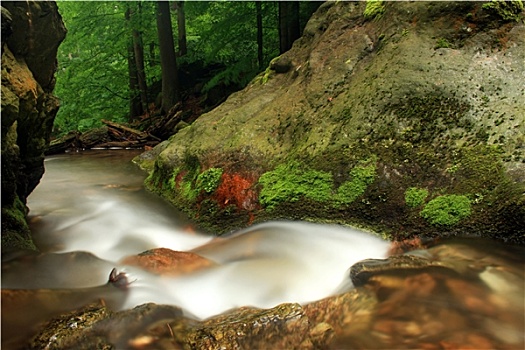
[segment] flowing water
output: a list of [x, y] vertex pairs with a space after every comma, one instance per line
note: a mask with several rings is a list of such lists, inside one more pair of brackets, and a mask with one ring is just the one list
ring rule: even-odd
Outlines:
[[[299, 222], [272, 222], [258, 225], [216, 240], [210, 235], [194, 232], [186, 218], [160, 198], [145, 191], [142, 186], [145, 175], [129, 161], [138, 151], [105, 151], [84, 152], [50, 157], [45, 160], [46, 172], [40, 184], [28, 199], [31, 225], [37, 246], [44, 253], [5, 257], [2, 266], [2, 289], [64, 290], [64, 296], [58, 300], [39, 294], [38, 298], [32, 297], [23, 305], [15, 304], [10, 312], [3, 301], [3, 332], [14, 332], [28, 324], [41, 321], [55, 312], [81, 305], [92, 298], [103, 298], [116, 309], [126, 309], [148, 302], [176, 305], [182, 308], [189, 317], [206, 318], [239, 306], [252, 306], [270, 308], [284, 302], [305, 303], [323, 298], [350, 287], [349, 268], [358, 261], [369, 258], [381, 259], [387, 256], [390, 244], [373, 235], [338, 226], [321, 225]], [[180, 251], [192, 251], [214, 262], [213, 267], [174, 277], [158, 276], [122, 263], [123, 258], [159, 247]], [[105, 286], [110, 272], [115, 267], [120, 272], [125, 272], [131, 284], [125, 293]], [[523, 293], [523, 279], [518, 280], [514, 289], [502, 291], [519, 300]], [[66, 296], [70, 289], [78, 291], [76, 299]], [[8, 312], [18, 313], [19, 317], [8, 318]], [[32, 317], [25, 315], [23, 307], [27, 308]]]
[[[353, 263], [366, 258], [380, 258], [386, 256], [389, 244], [374, 236], [344, 228], [300, 223], [279, 222], [262, 224], [217, 241], [212, 236], [193, 232], [185, 218], [165, 201], [145, 191], [142, 186], [145, 174], [129, 161], [137, 153], [133, 151], [90, 151], [46, 158], [46, 172], [40, 184], [28, 200], [31, 224], [36, 244], [45, 254], [14, 259], [3, 264], [2, 287], [12, 289], [54, 289], [89, 288], [105, 284], [113, 267], [126, 273], [131, 283], [128, 293], [106, 296], [110, 303], [122, 309], [149, 302], [173, 304], [181, 307], [192, 317], [205, 318], [238, 306], [272, 307], [283, 302], [305, 302], [319, 299], [332, 293], [348, 278], [347, 270]], [[123, 258], [158, 247], [181, 251], [192, 251], [217, 263], [217, 267], [175, 278], [158, 277], [134, 267], [120, 264]]]

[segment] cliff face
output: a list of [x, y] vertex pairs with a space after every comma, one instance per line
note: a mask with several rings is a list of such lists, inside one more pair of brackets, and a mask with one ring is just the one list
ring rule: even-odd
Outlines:
[[291, 50], [272, 62], [269, 68], [247, 87], [155, 149], [156, 159], [141, 162], [151, 173], [146, 185], [189, 213], [204, 226], [216, 232], [223, 232], [260, 220], [283, 218], [341, 222], [367, 226], [399, 238], [416, 234], [474, 233], [519, 241], [525, 237], [523, 186], [525, 151], [525, 114], [523, 78], [525, 53], [522, 3], [492, 4], [464, 2], [329, 2], [321, 6]]
[[54, 119], [59, 107], [59, 101], [52, 93], [55, 84], [54, 75], [56, 68], [56, 54], [59, 45], [65, 37], [66, 31], [55, 2], [28, 2], [2, 2], [2, 95], [1, 114], [2, 198], [2, 248], [3, 252], [15, 249], [35, 249], [31, 240], [26, 220], [26, 199], [39, 182], [44, 172], [44, 151], [48, 144]]

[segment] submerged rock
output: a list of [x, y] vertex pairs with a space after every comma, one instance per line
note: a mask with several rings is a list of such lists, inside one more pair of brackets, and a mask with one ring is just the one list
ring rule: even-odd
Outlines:
[[131, 265], [140, 267], [150, 272], [161, 275], [177, 276], [178, 275], [192, 272], [201, 269], [214, 266], [215, 263], [197, 254], [190, 252], [175, 251], [165, 248], [158, 248], [143, 252], [137, 255], [124, 258], [121, 263], [125, 265]]
[[2, 289], [1, 293], [2, 307], [2, 347], [11, 348], [18, 348], [26, 342], [28, 338], [36, 333], [39, 329], [41, 324], [63, 313], [82, 308], [84, 313], [92, 310], [85, 311], [84, 306], [89, 305], [107, 306], [114, 310], [120, 308], [127, 297], [126, 293], [128, 281], [124, 273], [117, 273], [114, 268], [110, 273], [108, 282], [104, 285], [90, 288], [56, 289]]

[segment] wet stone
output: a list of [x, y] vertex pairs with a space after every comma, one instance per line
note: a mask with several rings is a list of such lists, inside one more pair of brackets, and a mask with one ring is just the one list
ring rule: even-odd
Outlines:
[[383, 274], [389, 271], [392, 272], [404, 270], [419, 269], [424, 267], [429, 268], [442, 269], [443, 267], [440, 262], [431, 260], [426, 258], [411, 254], [404, 254], [406, 255], [392, 256], [387, 259], [367, 259], [359, 262], [353, 265], [350, 270], [350, 278], [355, 286], [359, 286], [365, 284], [368, 280], [368, 279], [376, 274]]
[[136, 266], [153, 273], [164, 275], [175, 276], [196, 271], [197, 270], [213, 266], [215, 265], [215, 263], [197, 254], [191, 252], [175, 251], [165, 248], [158, 248], [143, 252], [137, 255], [124, 258], [121, 262], [123, 264]]

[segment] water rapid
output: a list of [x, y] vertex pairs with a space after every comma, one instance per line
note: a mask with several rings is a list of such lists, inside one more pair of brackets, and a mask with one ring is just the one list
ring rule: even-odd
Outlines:
[[[112, 268], [125, 272], [131, 282], [127, 295], [107, 296], [118, 299], [111, 303], [121, 309], [130, 308], [148, 302], [176, 305], [182, 308], [191, 317], [206, 318], [235, 307], [246, 306], [269, 308], [284, 302], [307, 302], [320, 299], [350, 286], [348, 270], [355, 262], [368, 258], [384, 258], [390, 244], [375, 236], [340, 226], [320, 225], [301, 222], [274, 222], [257, 225], [225, 237], [214, 239], [209, 235], [192, 232], [186, 220], [164, 201], [144, 191], [141, 185], [145, 175], [128, 162], [132, 153], [122, 155], [123, 151], [93, 151], [83, 153], [51, 157], [46, 160], [46, 172], [41, 183], [27, 201], [36, 243], [45, 254], [19, 262], [8, 264], [3, 269], [2, 288], [25, 289], [89, 288], [105, 284]], [[157, 276], [135, 267], [122, 264], [122, 258], [160, 247], [180, 251], [192, 251], [216, 263], [213, 267], [176, 277]]]
[[[246, 336], [236, 340], [259, 339], [259, 346], [244, 348], [268, 348], [268, 339], [285, 339], [296, 336], [297, 345], [320, 330], [337, 331], [331, 348], [482, 349], [521, 349], [525, 343], [524, 248], [480, 239], [445, 240], [433, 246], [383, 260], [391, 245], [376, 236], [341, 226], [284, 221], [263, 223], [220, 237], [196, 232], [188, 220], [162, 199], [145, 191], [142, 184], [146, 175], [129, 162], [136, 151], [90, 151], [50, 157], [46, 161], [46, 172], [41, 183], [28, 199], [31, 229], [41, 253], [20, 252], [2, 255], [2, 349], [18, 348], [39, 331], [41, 323], [91, 303], [99, 305], [101, 299], [111, 310], [127, 310], [149, 302], [179, 306], [188, 318], [205, 319], [236, 307], [247, 306], [269, 309], [286, 302], [303, 304], [301, 312], [292, 310], [290, 319], [271, 318], [281, 332], [267, 334], [266, 315], [254, 320], [252, 326], [243, 325]], [[210, 263], [199, 269], [174, 276], [153, 274], [130, 263], [127, 258], [155, 248], [165, 248], [197, 254]], [[135, 336], [130, 328], [143, 330], [151, 322], [165, 318], [162, 313], [155, 318], [139, 317], [140, 325], [113, 320], [106, 332], [111, 344], [124, 349]], [[127, 275], [128, 288], [117, 288], [121, 271]], [[51, 345], [56, 329], [51, 327], [52, 333], [43, 342]], [[168, 344], [173, 345], [174, 333], [167, 333]], [[352, 291], [342, 294], [353, 287], [349, 275], [357, 285]], [[113, 283], [107, 283], [113, 267], [118, 271], [110, 276]], [[289, 329], [294, 323], [298, 326], [298, 333]], [[138, 340], [163, 340], [139, 336]], [[334, 294], [338, 297], [317, 301]]]

